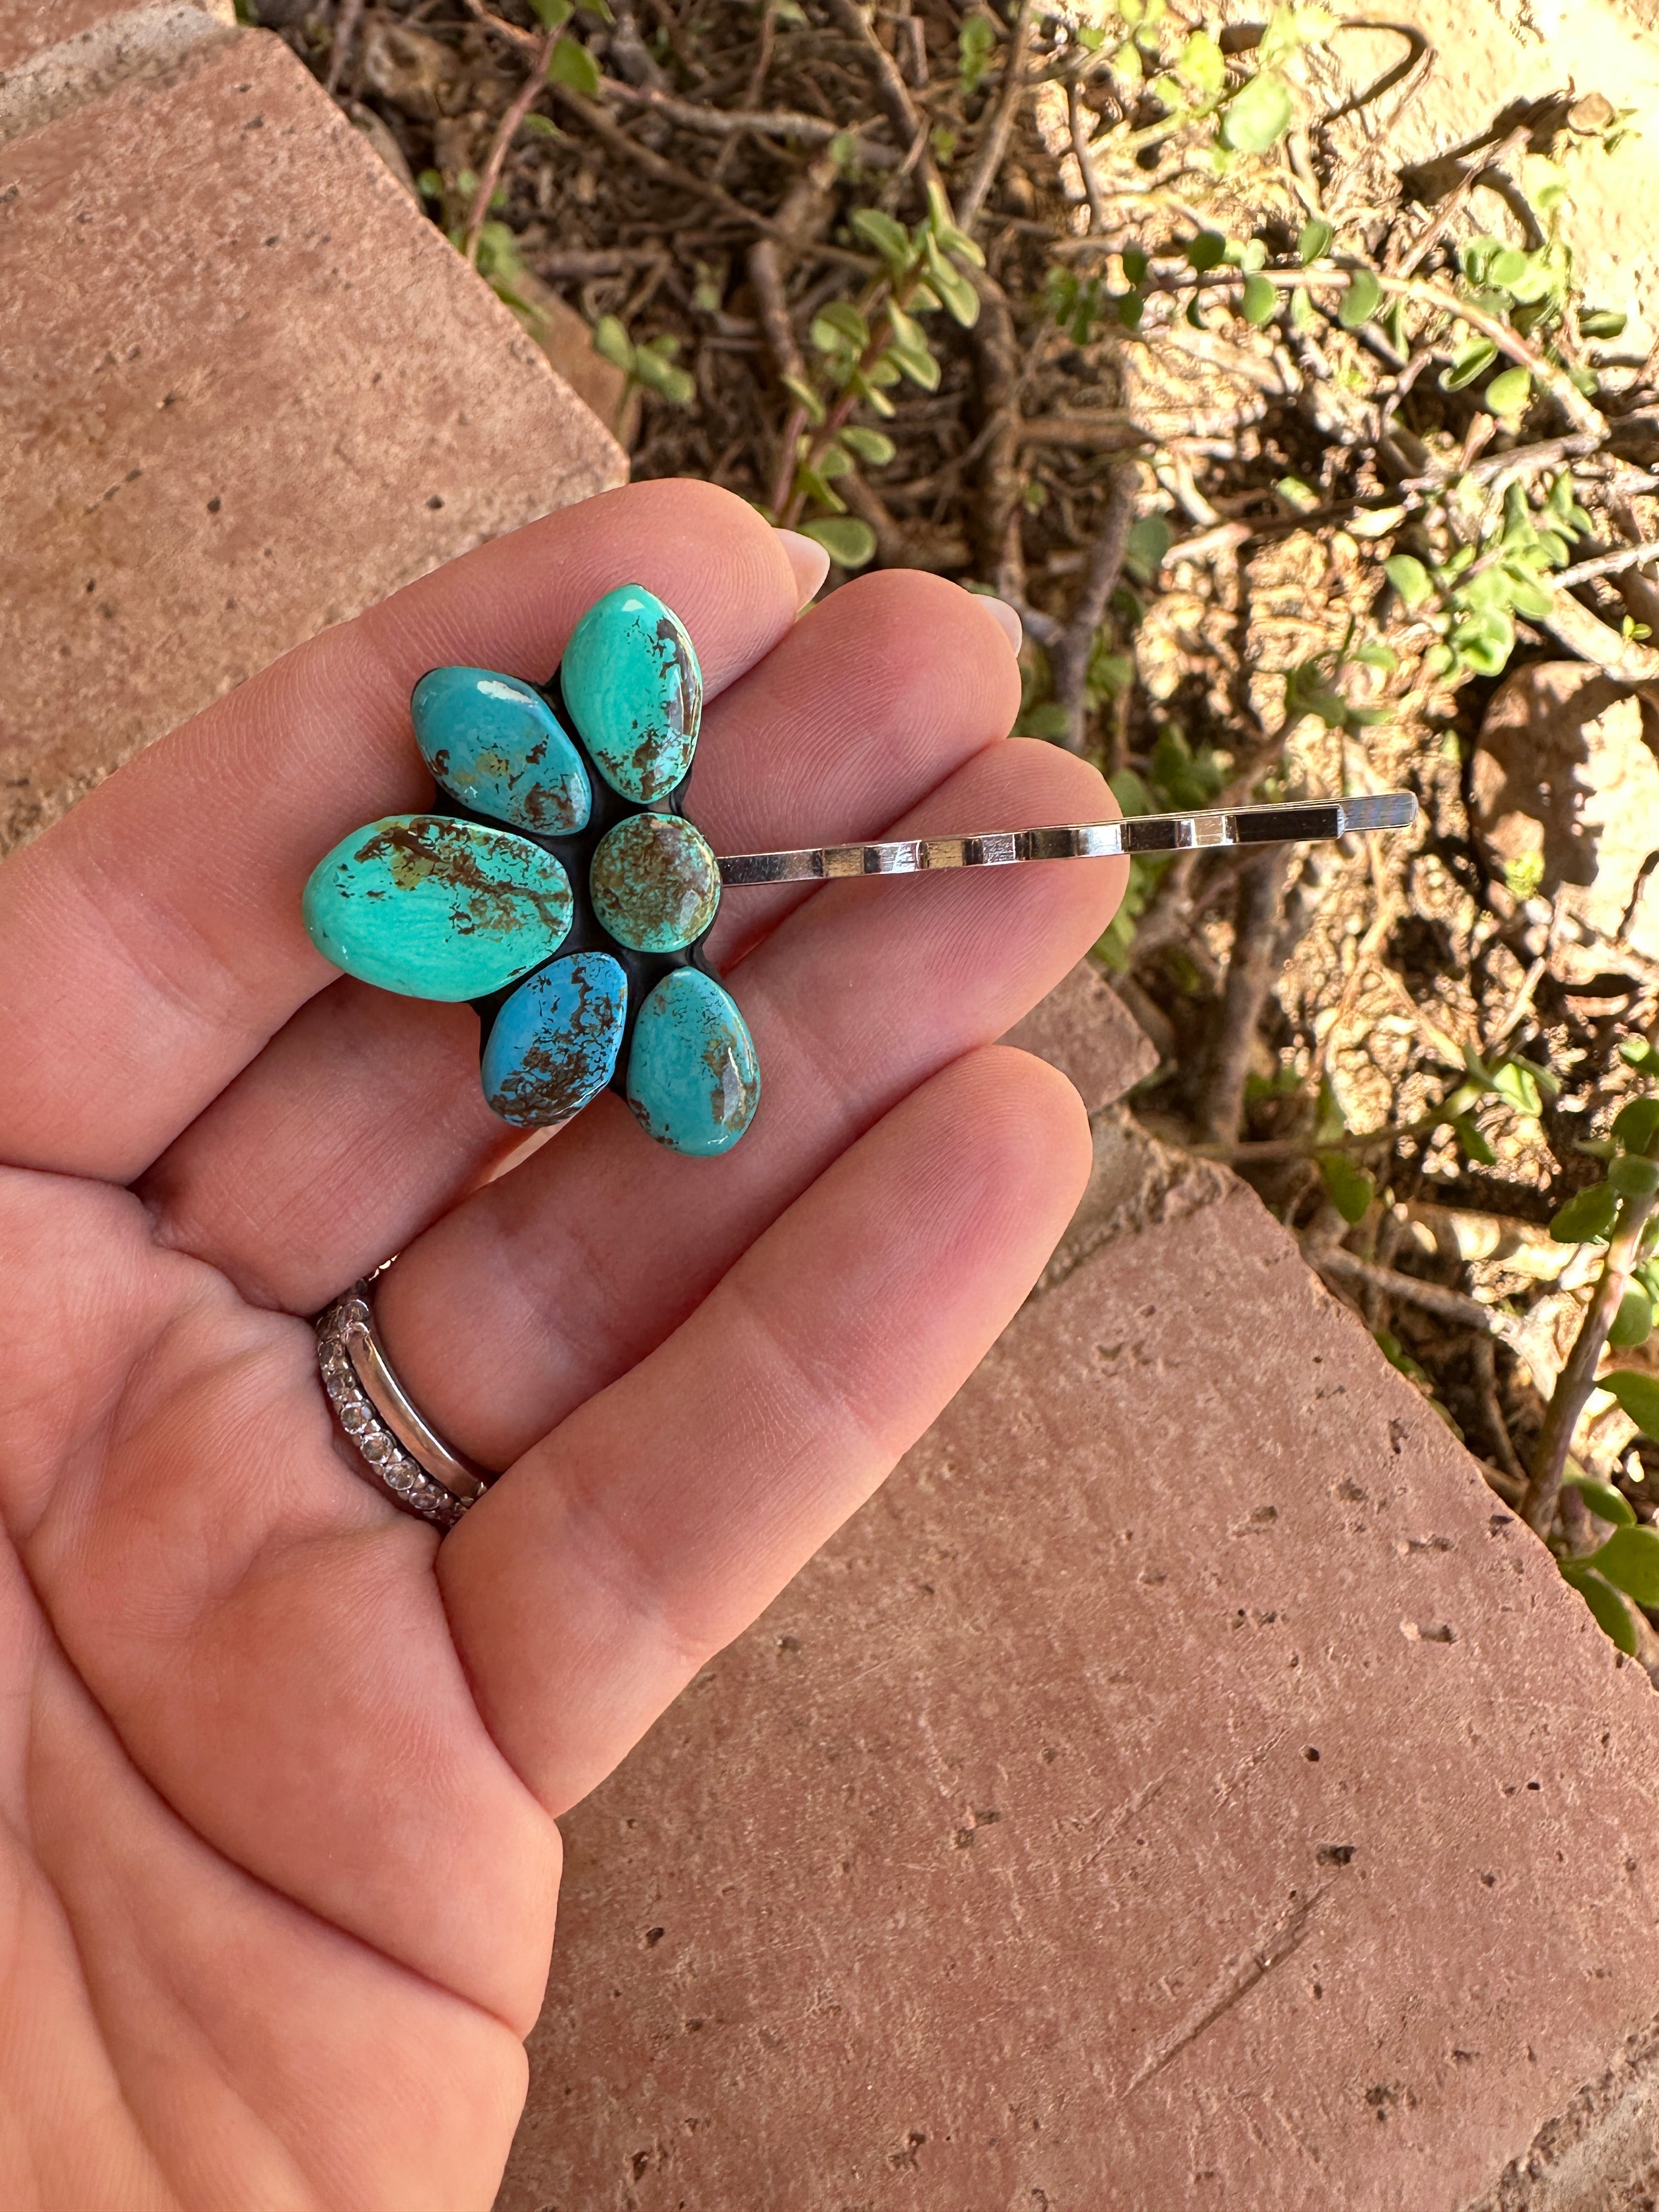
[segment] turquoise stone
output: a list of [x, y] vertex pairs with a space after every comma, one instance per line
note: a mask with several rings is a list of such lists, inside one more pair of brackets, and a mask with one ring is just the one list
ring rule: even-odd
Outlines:
[[609, 785], [623, 798], [647, 805], [672, 792], [690, 769], [698, 733], [702, 699], [702, 675], [689, 635], [678, 617], [659, 599], [638, 585], [623, 585], [599, 599], [580, 617], [567, 647], [560, 672], [565, 702], [595, 764]]
[[620, 963], [606, 952], [586, 951], [562, 957], [525, 980], [501, 1007], [483, 1052], [481, 1077], [485, 1097], [495, 1113], [516, 1127], [547, 1127], [563, 1121], [580, 1109], [609, 1083], [614, 1071], [624, 1027], [628, 981]]
[[676, 816], [644, 813], [626, 817], [605, 833], [594, 850], [590, 870], [590, 885], [596, 917], [609, 933], [627, 947], [645, 951], [674, 951], [693, 944], [711, 926], [720, 901], [719, 863], [709, 845], [692, 824]]
[[670, 973], [648, 995], [639, 1010], [626, 1076], [628, 1101], [646, 1133], [672, 1150], [698, 1157], [719, 1155], [734, 1145], [750, 1126], [761, 1095], [758, 1066], [750, 1032], [734, 1001], [720, 985], [697, 969], [684, 966]]
[[591, 817], [592, 794], [588, 778], [574, 745], [538, 693], [518, 679], [477, 668], [451, 666], [434, 670], [421, 678], [411, 696], [411, 713], [417, 744], [434, 775], [447, 792], [477, 811], [549, 836], [558, 836], [583, 830]]
[[365, 981], [397, 993], [434, 1000], [460, 1001], [491, 994], [549, 958], [564, 941], [571, 926], [574, 904], [567, 875], [557, 860], [511, 831], [447, 817], [418, 814], [387, 817], [353, 832], [320, 860], [306, 885], [301, 910], [313, 942], [337, 965]]

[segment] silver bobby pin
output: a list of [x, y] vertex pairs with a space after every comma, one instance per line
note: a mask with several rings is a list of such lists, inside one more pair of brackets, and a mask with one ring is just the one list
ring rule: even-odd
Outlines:
[[721, 883], [728, 887], [982, 866], [1001, 866], [1036, 861], [1332, 840], [1353, 832], [1409, 829], [1418, 815], [1418, 801], [1409, 793], [1387, 793], [1326, 801], [1289, 803], [1146, 816], [1115, 822], [728, 856], [719, 861]]

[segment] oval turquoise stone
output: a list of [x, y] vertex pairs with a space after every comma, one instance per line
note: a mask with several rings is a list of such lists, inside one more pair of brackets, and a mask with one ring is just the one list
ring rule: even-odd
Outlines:
[[630, 1049], [627, 1079], [628, 1101], [647, 1133], [672, 1150], [701, 1158], [723, 1153], [742, 1137], [753, 1118], [761, 1093], [757, 1061], [748, 1029], [734, 1001], [720, 985], [697, 969], [688, 967], [674, 970], [655, 987], [640, 1008]]
[[520, 680], [483, 669], [447, 665], [430, 672], [416, 684], [411, 699], [411, 717], [419, 749], [435, 778], [453, 796], [483, 813], [551, 837], [586, 828], [592, 799], [588, 777], [574, 745], [540, 695]]
[[384, 989], [434, 1000], [462, 1001], [495, 992], [556, 953], [570, 929], [574, 905], [568, 877], [557, 860], [508, 830], [434, 815], [387, 817], [353, 832], [320, 860], [306, 885], [302, 907], [305, 927], [318, 948], [345, 971]]
[[626, 817], [605, 834], [593, 851], [589, 883], [596, 916], [608, 933], [625, 946], [640, 951], [670, 951], [691, 945], [711, 926], [718, 906], [720, 887], [718, 862], [708, 843], [692, 824], [676, 816], [644, 813]]
[[621, 963], [608, 953], [588, 951], [565, 957], [527, 978], [501, 1006], [484, 1048], [481, 1071], [482, 1087], [491, 1109], [507, 1122], [521, 1127], [548, 1127], [569, 1119], [610, 1082], [624, 1030], [628, 982]]
[[599, 599], [580, 619], [567, 647], [560, 672], [565, 702], [599, 773], [620, 796], [649, 805], [670, 793], [689, 772], [697, 738], [702, 701], [702, 680], [696, 654], [684, 627], [662, 601], [640, 586], [626, 584]]

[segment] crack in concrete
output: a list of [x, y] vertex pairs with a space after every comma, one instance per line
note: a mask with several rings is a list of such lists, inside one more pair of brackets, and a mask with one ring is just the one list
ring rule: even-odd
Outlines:
[[1273, 1968], [1295, 1954], [1306, 1937], [1312, 1916], [1325, 1892], [1321, 1888], [1297, 1904], [1276, 1924], [1226, 1966], [1219, 1983], [1193, 2016], [1173, 2036], [1146, 2058], [1128, 2083], [1125, 2094], [1131, 2094], [1172, 2063], [1255, 1989]]

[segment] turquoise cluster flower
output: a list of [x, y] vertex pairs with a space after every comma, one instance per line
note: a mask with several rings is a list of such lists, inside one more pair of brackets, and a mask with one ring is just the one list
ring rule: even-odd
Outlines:
[[621, 1088], [645, 1131], [670, 1149], [699, 1157], [723, 1153], [746, 1132], [759, 1101], [759, 1072], [747, 1024], [701, 952], [720, 899], [718, 860], [681, 808], [700, 731], [702, 673], [684, 624], [653, 593], [628, 584], [601, 598], [577, 623], [556, 676], [545, 690], [492, 671], [456, 666], [432, 670], [416, 685], [410, 706], [416, 739], [447, 805], [427, 813], [386, 817], [348, 836], [317, 865], [303, 893], [304, 923], [318, 948], [348, 973], [390, 991], [435, 1000], [475, 1002], [484, 1024], [480, 1079], [491, 1109], [514, 1127], [547, 1127], [566, 1121], [609, 1085]]

